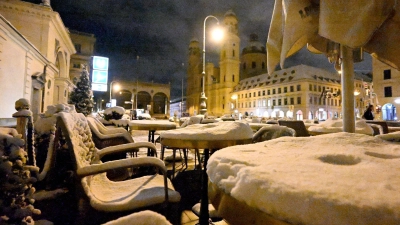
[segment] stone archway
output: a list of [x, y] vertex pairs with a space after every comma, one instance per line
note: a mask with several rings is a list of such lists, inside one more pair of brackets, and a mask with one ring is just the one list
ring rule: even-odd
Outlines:
[[166, 95], [166, 94], [159, 92], [153, 96], [153, 113], [156, 114], [167, 114], [167, 107], [168, 99]]
[[148, 108], [147, 105], [151, 105], [151, 95], [147, 92], [143, 91], [139, 91], [137, 95], [137, 109], [143, 109], [145, 112]]

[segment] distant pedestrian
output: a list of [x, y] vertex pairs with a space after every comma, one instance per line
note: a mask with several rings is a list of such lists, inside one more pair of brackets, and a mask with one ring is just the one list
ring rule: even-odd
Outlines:
[[364, 119], [369, 120], [373, 120], [374, 118], [373, 112], [374, 108], [373, 105], [369, 105], [367, 109], [365, 111], [362, 117]]

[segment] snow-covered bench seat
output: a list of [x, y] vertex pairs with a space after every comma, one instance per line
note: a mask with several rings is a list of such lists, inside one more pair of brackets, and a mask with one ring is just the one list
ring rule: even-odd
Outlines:
[[[79, 113], [59, 113], [57, 120], [57, 135], [62, 131], [66, 140], [74, 162], [74, 166], [75, 174], [80, 183], [84, 193], [90, 201], [90, 205], [96, 210], [106, 212], [113, 212], [130, 211], [159, 204], [175, 203], [180, 201], [180, 194], [174, 190], [173, 185], [167, 177], [167, 170], [164, 163], [160, 159], [153, 157], [147, 157], [131, 158], [105, 162], [101, 162], [102, 156], [112, 153], [124, 152], [128, 152], [138, 148], [149, 148], [156, 151], [154, 144], [148, 142], [132, 143], [109, 147], [99, 150], [95, 147], [90, 129], [85, 116]], [[115, 169], [122, 168], [142, 167], [145, 166], [152, 166], [157, 167], [162, 174], [149, 175], [128, 180], [117, 182], [110, 181], [107, 177], [105, 172]]]
[[[209, 158], [207, 170], [211, 185], [209, 189], [209, 196], [213, 204], [220, 214], [231, 224], [264, 224], [268, 219], [272, 218], [279, 222], [271, 224], [327, 224], [331, 225], [356, 224], [370, 225], [385, 224], [400, 224], [400, 197], [398, 193], [400, 189], [400, 133], [389, 136], [385, 135], [372, 136], [363, 134], [341, 132], [324, 135], [307, 137], [282, 137], [268, 141], [253, 144], [227, 147], [216, 152]], [[381, 138], [394, 141], [386, 141]]]

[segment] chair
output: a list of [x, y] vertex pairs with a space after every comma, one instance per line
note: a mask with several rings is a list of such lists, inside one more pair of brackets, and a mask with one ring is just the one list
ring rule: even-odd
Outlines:
[[374, 133], [373, 131], [373, 136], [380, 135], [380, 134], [384, 134], [383, 131], [383, 130], [382, 126], [377, 124], [369, 123], [369, 126], [373, 129]]
[[253, 137], [253, 143], [265, 141], [277, 138], [284, 136], [287, 136], [296, 137], [296, 132], [294, 129], [284, 126], [275, 125], [271, 126], [267, 126], [263, 127], [256, 132]]
[[102, 148], [110, 146], [129, 143], [133, 143], [134, 141], [131, 135], [128, 131], [123, 128], [120, 127], [116, 128], [108, 128], [105, 126], [96, 118], [88, 116], [87, 119], [89, 125], [93, 135], [93, 140], [97, 148]]
[[386, 121], [381, 121], [369, 120], [365, 120], [366, 123], [372, 124], [376, 124], [382, 126], [383, 132], [383, 134], [385, 134], [389, 133], [389, 129], [387, 124]]
[[310, 135], [303, 121], [299, 120], [278, 120], [278, 122], [280, 126], [285, 126], [294, 129], [296, 132], [296, 137], [306, 137], [310, 136]]
[[[180, 200], [180, 194], [174, 190], [172, 183], [167, 177], [167, 170], [164, 163], [159, 159], [155, 157], [143, 157], [122, 159], [102, 163], [101, 158], [106, 155], [116, 153], [133, 151], [140, 148], [149, 148], [153, 151], [157, 151], [155, 145], [148, 142], [132, 143], [108, 147], [101, 150], [97, 149], [92, 139], [92, 134], [86, 118], [82, 113], [59, 113], [57, 120], [56, 140], [59, 140], [64, 137], [70, 153], [73, 167], [75, 180], [78, 181], [76, 186], [81, 196], [79, 199], [86, 199], [90, 201], [91, 208], [104, 213], [92, 217], [89, 223], [99, 224], [100, 217], [114, 213], [131, 211], [153, 206], [158, 205], [164, 206], [170, 203], [178, 203]], [[105, 172], [115, 169], [123, 168], [142, 167], [144, 166], [153, 166], [159, 169], [162, 174], [149, 175], [119, 182], [115, 182], [108, 179]], [[87, 224], [88, 220], [83, 221], [78, 217], [77, 222]], [[84, 213], [81, 217], [86, 217], [91, 216], [91, 213]], [[55, 141], [55, 145], [59, 142]]]

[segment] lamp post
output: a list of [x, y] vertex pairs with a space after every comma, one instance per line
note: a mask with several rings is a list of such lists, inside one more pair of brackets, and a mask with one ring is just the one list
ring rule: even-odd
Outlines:
[[203, 61], [202, 80], [202, 90], [200, 98], [200, 103], [199, 108], [200, 114], [204, 115], [207, 111], [207, 106], [206, 102], [207, 98], [205, 94], [205, 53], [206, 53], [205, 49], [205, 45], [206, 35], [205, 36], [206, 28], [206, 22], [208, 18], [215, 18], [213, 19], [217, 20], [217, 24], [219, 24], [219, 20], [215, 16], [209, 15], [204, 19], [203, 30]]
[[110, 84], [110, 96], [109, 101], [111, 106], [112, 98], [113, 84], [114, 83], [118, 81], [111, 81]]

